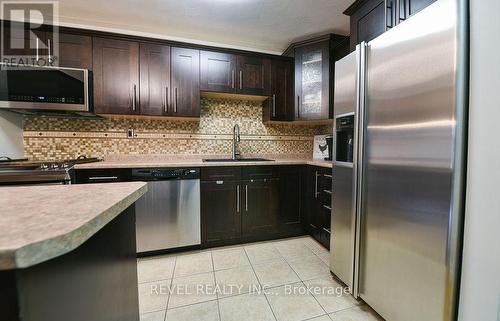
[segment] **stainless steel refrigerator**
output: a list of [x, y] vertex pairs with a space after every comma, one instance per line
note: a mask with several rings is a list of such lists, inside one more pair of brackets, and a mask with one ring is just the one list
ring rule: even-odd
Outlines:
[[370, 42], [359, 45], [355, 51], [335, 64], [334, 141], [331, 256], [330, 264], [332, 273], [352, 288], [353, 295], [361, 298], [388, 321], [450, 321], [455, 319], [458, 287], [457, 275], [460, 263], [465, 165], [468, 59], [467, 0], [438, 0], [434, 4]]

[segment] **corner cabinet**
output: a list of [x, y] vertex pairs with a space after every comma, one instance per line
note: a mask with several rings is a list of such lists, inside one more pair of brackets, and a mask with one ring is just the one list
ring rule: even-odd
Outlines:
[[298, 43], [293, 44], [286, 50], [284, 55], [294, 57], [295, 61], [295, 81], [294, 106], [294, 120], [304, 121], [313, 120], [327, 120], [333, 118], [333, 102], [334, 72], [335, 62], [345, 56], [349, 52], [348, 39], [350, 37], [332, 34]]
[[410, 17], [431, 4], [437, 0], [357, 0], [343, 13], [350, 16], [350, 27], [351, 31], [350, 46], [351, 51], [355, 50], [356, 45], [364, 41], [368, 42], [395, 26], [403, 22]]
[[297, 48], [295, 51], [295, 92], [297, 101], [296, 104], [296, 119], [301, 120], [307, 120], [328, 119], [330, 112], [329, 89], [330, 76], [329, 72], [330, 66], [329, 41], [324, 41], [319, 43]]

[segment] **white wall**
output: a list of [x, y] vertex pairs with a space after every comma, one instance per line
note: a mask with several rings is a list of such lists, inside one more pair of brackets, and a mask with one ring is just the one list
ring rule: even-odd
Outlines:
[[0, 110], [0, 157], [5, 156], [12, 158], [19, 158], [23, 157], [24, 153], [23, 142], [23, 116], [9, 112]]
[[500, 44], [499, 40], [500, 30], [500, 0], [470, 0], [471, 12], [471, 69], [468, 172], [463, 263], [459, 321], [500, 321]]

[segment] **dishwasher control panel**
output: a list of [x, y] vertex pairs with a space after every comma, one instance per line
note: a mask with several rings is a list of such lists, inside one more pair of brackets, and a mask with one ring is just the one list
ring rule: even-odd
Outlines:
[[200, 168], [146, 168], [144, 169], [132, 169], [132, 179], [139, 180], [155, 180], [178, 179], [200, 179]]

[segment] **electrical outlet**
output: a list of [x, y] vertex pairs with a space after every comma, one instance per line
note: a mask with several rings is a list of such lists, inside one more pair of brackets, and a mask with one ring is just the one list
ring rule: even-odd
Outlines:
[[130, 139], [134, 138], [134, 130], [133, 128], [129, 128], [128, 130], [127, 128], [127, 138], [131, 138]]

